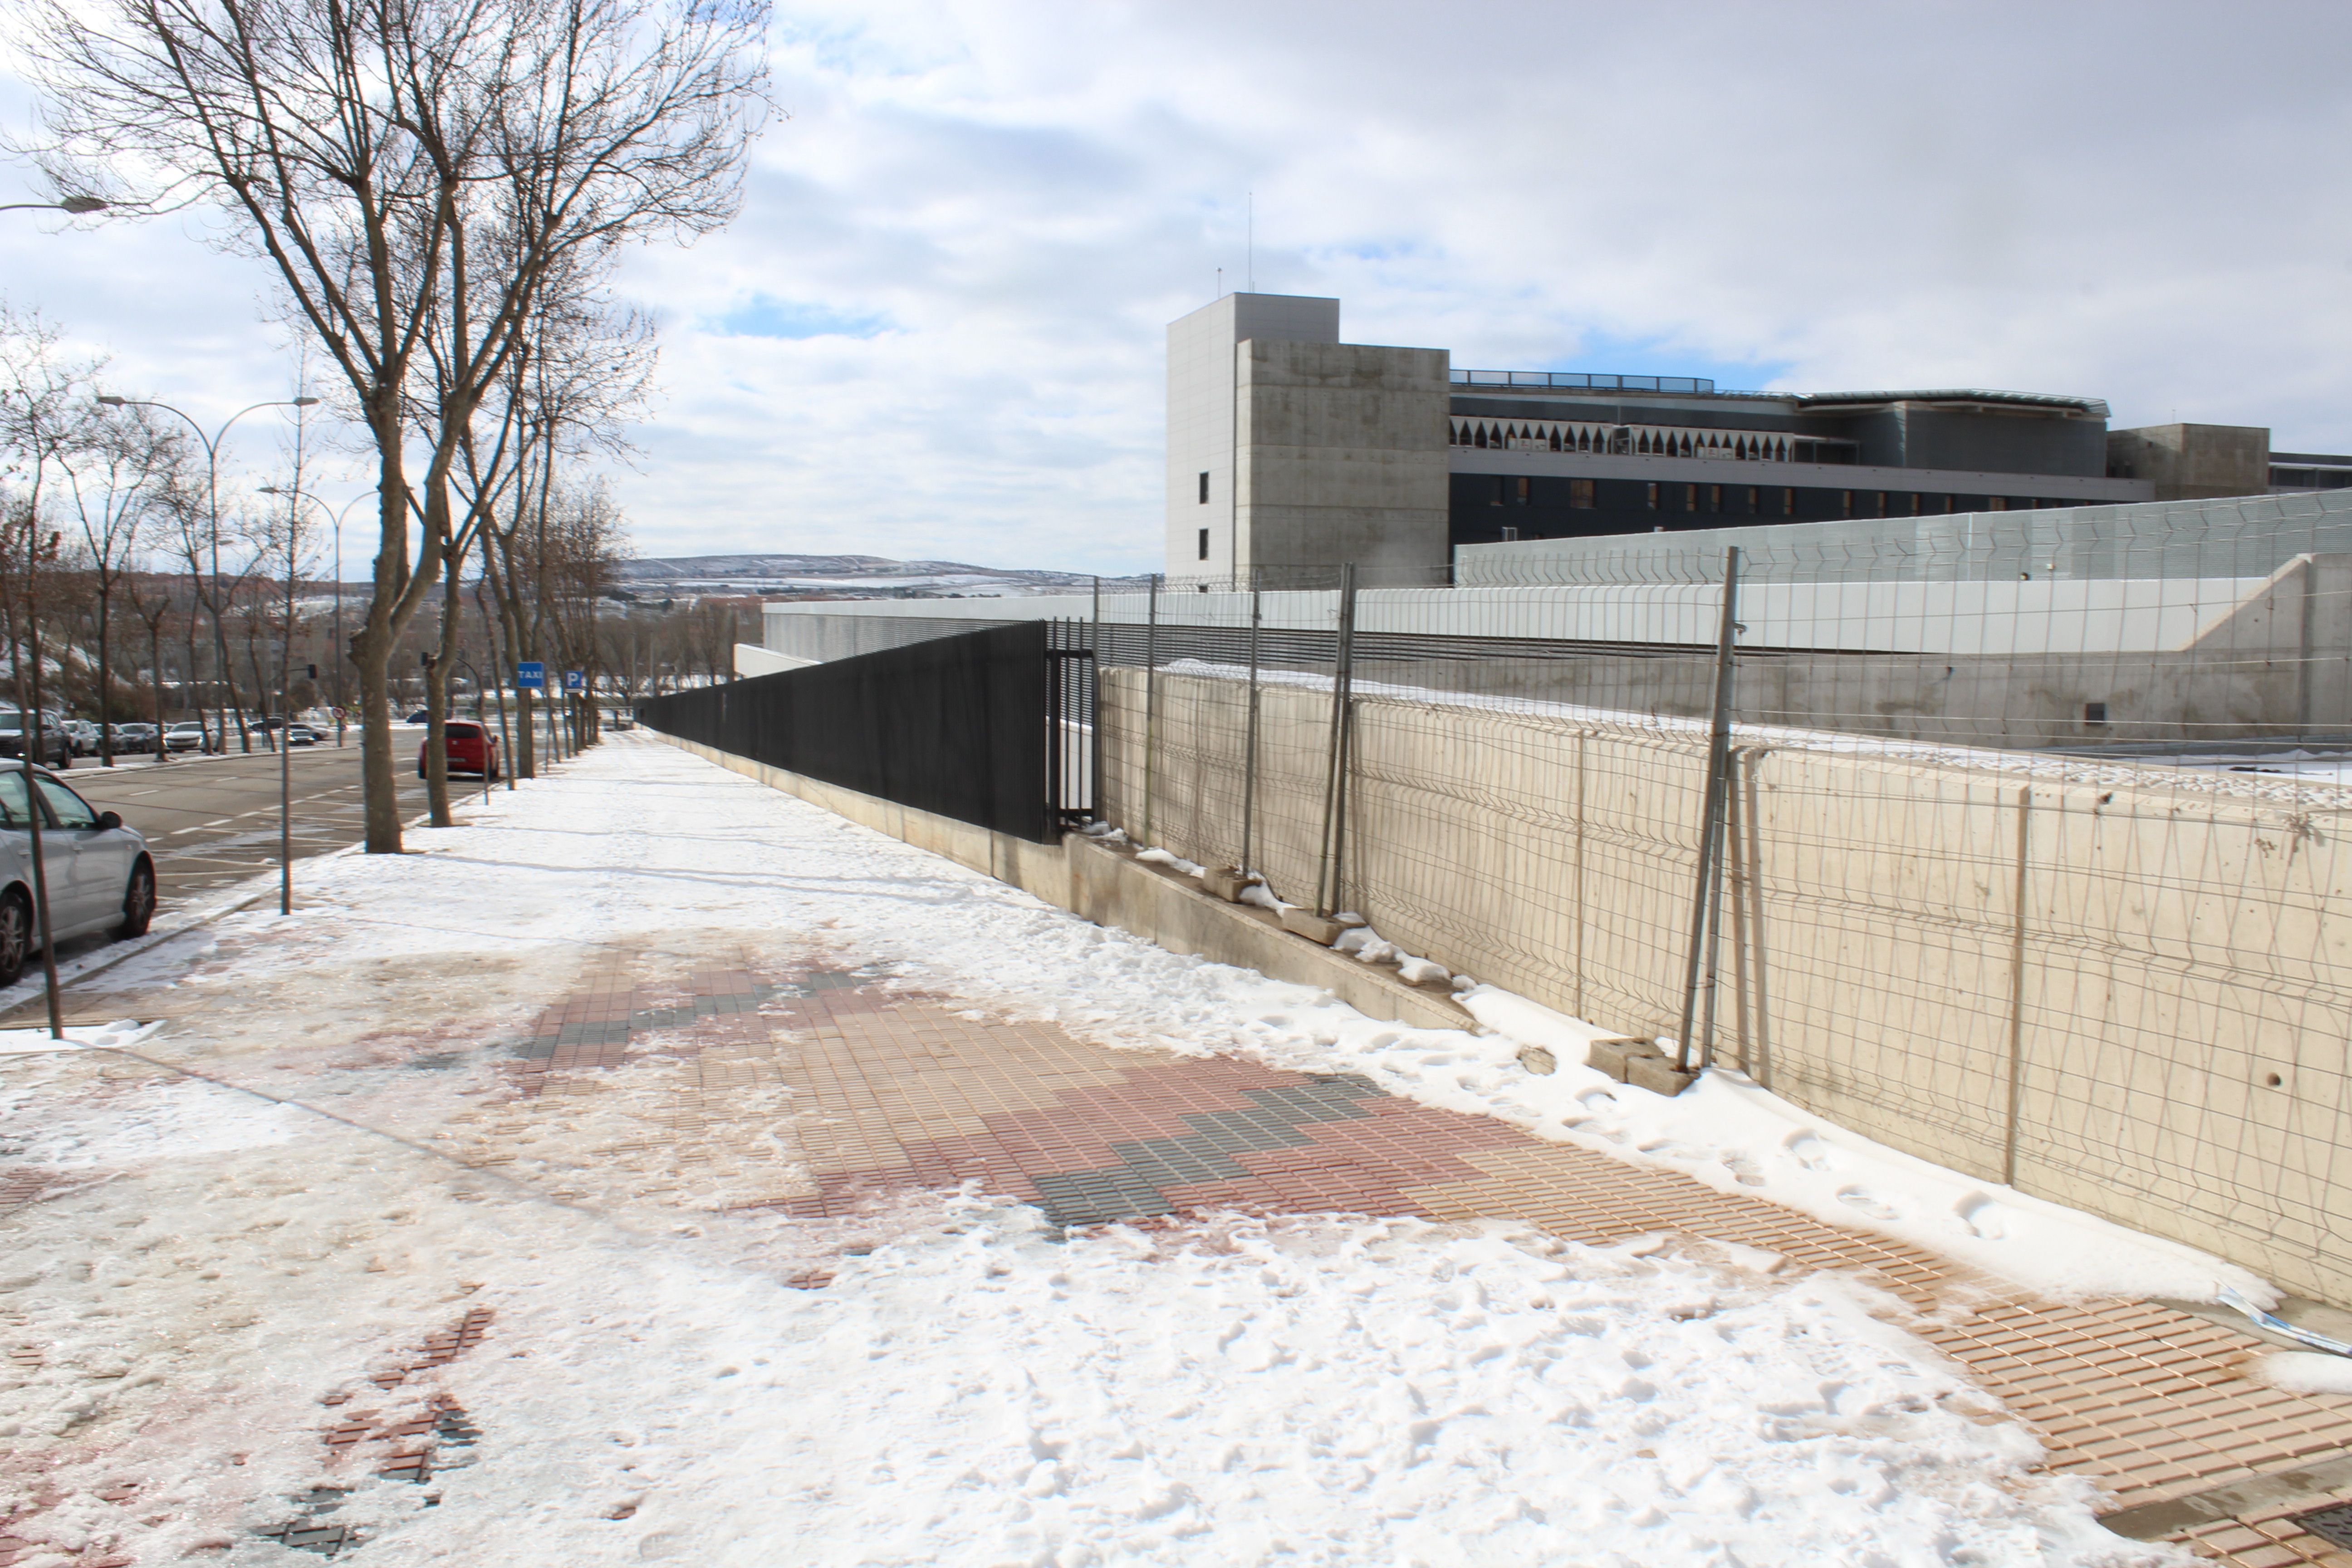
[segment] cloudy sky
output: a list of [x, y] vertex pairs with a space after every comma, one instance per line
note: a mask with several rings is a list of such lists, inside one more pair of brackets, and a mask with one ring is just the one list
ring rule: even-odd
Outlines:
[[[720, 237], [634, 258], [624, 286], [662, 322], [661, 398], [619, 486], [642, 553], [812, 550], [1117, 573], [1158, 565], [1164, 323], [1244, 280], [1252, 192], [1258, 289], [1339, 296], [1349, 340], [1449, 348], [1457, 366], [1711, 375], [1727, 388], [1977, 385], [2106, 396], [2120, 425], [2178, 419], [2270, 426], [2278, 449], [2352, 450], [2351, 7], [2314, 4], [1535, 4], [781, 2], [772, 44], [779, 119], [758, 148], [742, 216]], [[190, 217], [67, 229], [19, 212], [0, 231], [0, 289], [113, 353], [119, 386], [219, 415], [288, 386], [292, 357], [268, 320], [268, 279], [210, 250]], [[0, 115], [20, 126], [32, 107], [21, 85], [0, 75]], [[256, 466], [273, 455], [267, 427], [247, 422], [237, 455]], [[0, 167], [0, 199], [30, 194], [28, 175]]]

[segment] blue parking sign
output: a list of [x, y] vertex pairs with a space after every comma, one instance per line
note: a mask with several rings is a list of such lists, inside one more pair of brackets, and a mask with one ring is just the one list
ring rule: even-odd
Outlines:
[[516, 684], [519, 689], [545, 689], [545, 665], [541, 662], [532, 661], [517, 663]]
[[579, 670], [567, 670], [563, 677], [563, 687], [566, 691], [585, 691], [586, 684], [583, 672]]

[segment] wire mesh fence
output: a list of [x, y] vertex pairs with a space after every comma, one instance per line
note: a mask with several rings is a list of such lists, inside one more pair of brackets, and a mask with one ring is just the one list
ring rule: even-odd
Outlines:
[[[1144, 844], [1263, 878], [1266, 899], [1362, 916], [1391, 944], [1632, 1037], [1670, 1038], [1869, 1135], [1947, 1164], [2203, 1246], [2331, 1300], [2352, 1294], [2352, 1266], [2332, 1238], [2352, 1220], [2352, 1173], [2340, 1164], [2352, 1015], [2343, 752], [2352, 749], [2352, 547], [2344, 512], [2310, 512], [2188, 542], [2151, 527], [2068, 545], [2072, 575], [2009, 572], [2021, 554], [1979, 542], [1926, 574], [1909, 540], [1845, 540], [1831, 572], [1820, 549], [1743, 542], [1727, 660], [1713, 647], [1725, 610], [1723, 548], [1665, 539], [1483, 565], [1470, 586], [1190, 583], [1089, 605], [1101, 629], [1102, 815]], [[1729, 680], [1719, 761], [1714, 749], [1718, 670]], [[1995, 1204], [1953, 1225], [1998, 1224]]]

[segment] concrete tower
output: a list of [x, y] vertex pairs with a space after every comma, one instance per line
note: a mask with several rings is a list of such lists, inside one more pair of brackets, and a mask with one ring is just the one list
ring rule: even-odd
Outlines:
[[1262, 568], [1268, 586], [1283, 582], [1290, 570], [1358, 563], [1368, 581], [1440, 581], [1448, 559], [1448, 354], [1444, 351], [1341, 344], [1337, 299], [1233, 293], [1171, 324], [1168, 330], [1167, 574], [1170, 578], [1223, 578]]

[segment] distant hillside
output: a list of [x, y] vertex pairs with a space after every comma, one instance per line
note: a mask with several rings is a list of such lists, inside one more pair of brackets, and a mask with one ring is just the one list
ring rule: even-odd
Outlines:
[[700, 595], [720, 592], [901, 595], [913, 594], [1035, 594], [1090, 586], [1095, 579], [1087, 574], [1050, 571], [990, 568], [950, 562], [905, 562], [863, 555], [728, 554], [635, 560], [617, 568], [617, 586], [637, 595], [665, 590]]

